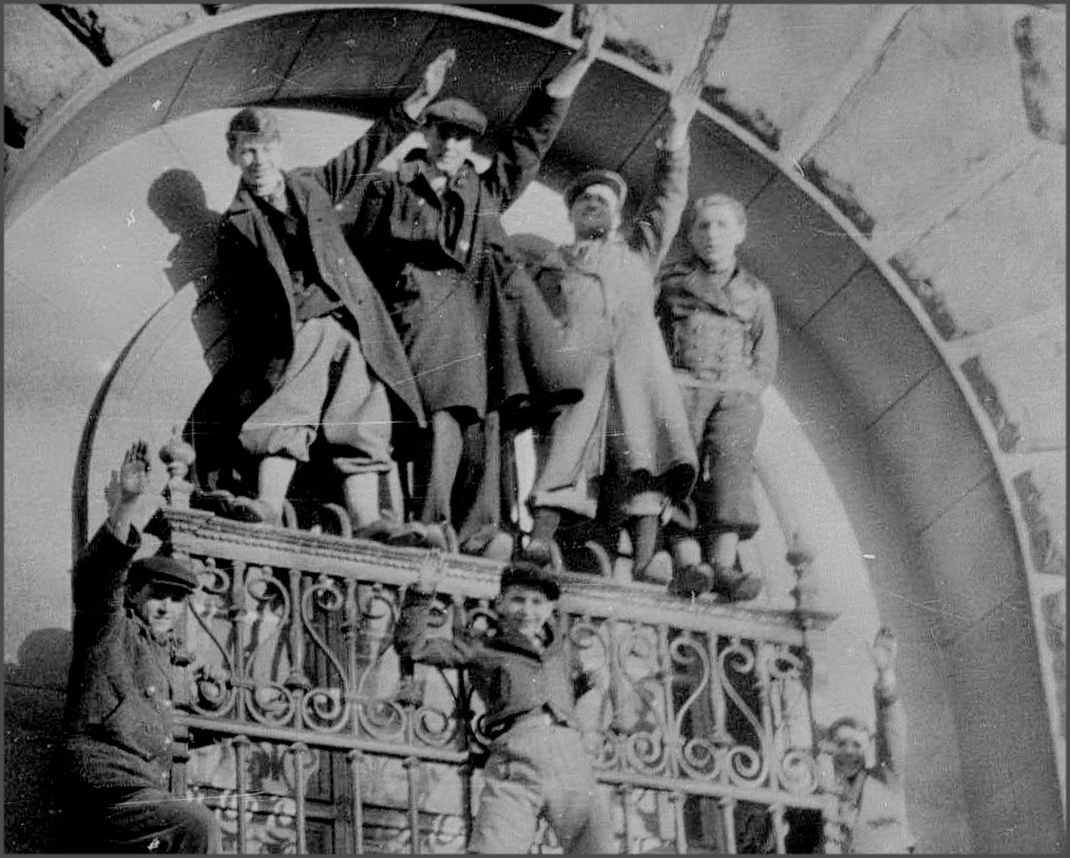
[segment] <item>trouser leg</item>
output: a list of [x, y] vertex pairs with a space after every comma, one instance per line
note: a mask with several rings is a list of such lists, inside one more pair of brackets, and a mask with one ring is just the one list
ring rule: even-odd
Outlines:
[[432, 416], [431, 437], [431, 446], [426, 483], [426, 492], [420, 518], [423, 523], [452, 522], [452, 494], [460, 463], [463, 447], [463, 438], [460, 424], [448, 410], [436, 411]]
[[526, 854], [534, 839], [537, 820], [543, 803], [533, 769], [526, 762], [515, 759], [504, 759], [496, 755], [487, 762], [485, 784], [480, 799], [480, 806], [474, 821], [467, 851], [471, 853]]
[[552, 757], [552, 764], [544, 768], [551, 780], [545, 785], [547, 820], [553, 828], [565, 853], [599, 854], [613, 854], [619, 851], [613, 830], [611, 813], [603, 791], [596, 781], [579, 733], [573, 729], [554, 729], [548, 750]]

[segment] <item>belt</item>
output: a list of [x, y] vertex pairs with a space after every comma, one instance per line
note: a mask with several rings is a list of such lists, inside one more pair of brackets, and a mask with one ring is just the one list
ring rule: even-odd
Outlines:
[[520, 724], [531, 725], [552, 726], [559, 723], [544, 704], [544, 706], [522, 712], [498, 722], [486, 730], [487, 736], [494, 741]]

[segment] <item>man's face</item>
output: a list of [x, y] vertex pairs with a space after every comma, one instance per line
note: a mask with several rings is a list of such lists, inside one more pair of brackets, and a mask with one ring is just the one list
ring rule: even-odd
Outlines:
[[446, 122], [436, 122], [429, 126], [425, 132], [428, 159], [437, 169], [448, 176], [454, 175], [471, 156], [474, 145], [474, 133], [466, 127]]
[[734, 261], [737, 248], [745, 238], [745, 230], [732, 208], [728, 205], [716, 204], [699, 210], [689, 231], [688, 237], [692, 250], [704, 262], [712, 268], [721, 268]]
[[849, 726], [840, 726], [833, 735], [834, 750], [833, 755], [833, 764], [837, 776], [851, 778], [863, 769], [865, 763], [866, 750], [869, 743], [869, 736], [865, 731]]
[[130, 600], [136, 612], [155, 634], [164, 635], [173, 631], [183, 609], [188, 592], [180, 588], [170, 587], [154, 581], [142, 585], [131, 595]]
[[244, 184], [257, 197], [266, 198], [275, 194], [283, 183], [281, 141], [276, 137], [266, 137], [262, 135], [244, 132], [238, 132], [233, 147], [228, 150], [229, 158], [234, 165], [240, 168]]
[[511, 585], [504, 590], [498, 599], [497, 612], [503, 630], [509, 632], [517, 632], [531, 639], [537, 638], [545, 624], [549, 621], [556, 603], [550, 600], [541, 589], [522, 585]]
[[613, 188], [604, 184], [592, 184], [587, 187], [576, 197], [569, 211], [569, 215], [578, 239], [585, 239], [603, 237], [618, 227], [620, 220], [620, 202]]

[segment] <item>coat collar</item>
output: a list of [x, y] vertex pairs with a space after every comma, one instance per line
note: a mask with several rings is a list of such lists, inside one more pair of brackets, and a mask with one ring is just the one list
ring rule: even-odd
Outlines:
[[664, 275], [677, 280], [677, 288], [716, 311], [733, 315], [733, 302], [730, 288], [737, 284], [751, 285], [749, 275], [737, 264], [731, 275], [721, 283], [711, 288], [708, 283], [704, 270], [699, 262], [693, 258], [673, 265]]
[[[228, 215], [237, 215], [247, 213], [263, 213], [261, 209], [262, 205], [244, 183], [240, 183], [233, 200], [226, 213]], [[311, 191], [306, 182], [299, 181], [293, 173], [284, 172], [284, 182], [288, 195], [295, 201], [300, 212], [307, 213], [309, 208], [310, 196]]]
[[[427, 160], [427, 154], [425, 149], [415, 149], [409, 153], [399, 167], [397, 173], [399, 181], [405, 184], [426, 183], [430, 189], [430, 166]], [[475, 164], [468, 159], [453, 176], [448, 177], [446, 187], [461, 193], [474, 183], [478, 182], [478, 174], [475, 169]]]
[[551, 624], [547, 624], [544, 628], [546, 633], [546, 645], [540, 649], [533, 646], [528, 638], [518, 633], [496, 633], [492, 639], [492, 643], [495, 648], [519, 653], [543, 662], [560, 648], [559, 636]]

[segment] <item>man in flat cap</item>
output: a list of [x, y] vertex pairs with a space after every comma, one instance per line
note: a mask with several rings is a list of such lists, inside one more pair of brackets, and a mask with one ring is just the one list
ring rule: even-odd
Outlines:
[[211, 426], [221, 412], [258, 472], [255, 496], [237, 499], [228, 510], [232, 516], [255, 522], [280, 523], [285, 499], [299, 463], [310, 462], [313, 447], [323, 450], [339, 480], [341, 497], [357, 534], [381, 528], [380, 491], [384, 476], [394, 497], [401, 496], [392, 455], [392, 429], [396, 422], [425, 425], [424, 409], [402, 344], [383, 302], [347, 243], [337, 211], [344, 197], [416, 127], [415, 119], [438, 92], [455, 55], [446, 50], [428, 66], [417, 89], [359, 139], [322, 167], [284, 170], [280, 134], [274, 115], [262, 108], [245, 108], [232, 117], [226, 135], [228, 160], [242, 173], [235, 199], [224, 215], [220, 241], [221, 283], [231, 315], [232, 358], [216, 376], [193, 420]]
[[685, 499], [695, 480], [697, 459], [687, 420], [654, 313], [656, 273], [677, 230], [686, 199], [689, 162], [688, 129], [697, 104], [699, 83], [691, 79], [670, 99], [668, 132], [659, 148], [654, 191], [626, 235], [620, 229], [627, 187], [623, 177], [609, 170], [595, 170], [582, 175], [567, 188], [565, 197], [576, 242], [553, 251], [531, 266], [536, 280], [570, 332], [570, 348], [588, 368], [581, 401], [566, 408], [536, 435], [537, 473], [529, 503], [535, 520], [525, 555], [534, 562], [558, 564], [556, 538], [560, 531], [568, 553], [568, 535], [592, 530], [586, 524], [596, 518], [605, 525], [601, 533], [607, 552], [615, 552], [622, 525], [627, 528], [633, 547], [633, 577], [667, 583], [671, 576], [671, 557], [658, 549], [659, 518], [671, 500]]
[[[64, 718], [65, 736], [60, 755], [72, 850], [79, 852], [133, 852], [204, 853], [218, 851], [218, 832], [213, 815], [204, 806], [169, 792], [174, 724], [171, 711], [176, 698], [185, 699], [180, 686], [191, 679], [188, 671], [180, 668], [174, 631], [188, 597], [198, 588], [196, 575], [184, 560], [158, 555], [130, 563], [141, 542], [135, 523], [148, 484], [149, 466], [146, 444], [139, 442], [130, 447], [106, 494], [109, 500], [109, 517], [79, 557], [73, 572], [73, 652]], [[193, 672], [215, 683], [226, 681], [220, 670], [206, 667]]]
[[474, 853], [521, 854], [528, 852], [535, 835], [538, 816], [545, 816], [566, 853], [605, 854], [619, 852], [606, 799], [593, 774], [574, 711], [575, 701], [595, 685], [592, 674], [584, 670], [566, 644], [565, 633], [554, 614], [561, 591], [552, 573], [522, 560], [505, 566], [496, 603], [497, 628], [486, 636], [462, 632], [446, 638], [432, 632], [431, 612], [444, 567], [443, 563], [427, 562], [414, 586], [407, 590], [395, 632], [395, 645], [400, 656], [440, 668], [466, 668], [487, 708], [482, 727], [490, 741], [490, 755], [484, 770], [484, 784], [467, 849]]
[[535, 90], [514, 122], [494, 135], [490, 167], [479, 174], [471, 160], [475, 140], [487, 130], [487, 118], [475, 105], [455, 97], [433, 103], [424, 113], [426, 148], [411, 152], [396, 172], [382, 172], [370, 182], [356, 208], [349, 240], [384, 298], [405, 347], [431, 425], [425, 453], [415, 457], [414, 496], [423, 523], [448, 522], [458, 531], [463, 552], [508, 558], [513, 539], [501, 530], [501, 432], [516, 425], [525, 403], [554, 396], [578, 398], [577, 380], [567, 382], [571, 367], [555, 348], [560, 327], [516, 261], [500, 219], [503, 211], [515, 201], [535, 177], [564, 120], [573, 92], [594, 60], [605, 36], [606, 10], [597, 9], [580, 49], [550, 81]]

